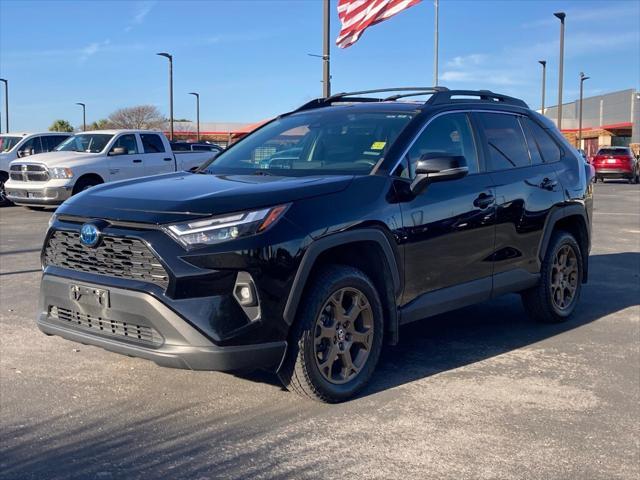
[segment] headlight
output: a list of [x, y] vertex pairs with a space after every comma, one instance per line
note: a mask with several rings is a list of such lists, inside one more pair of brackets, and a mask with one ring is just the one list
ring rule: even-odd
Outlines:
[[171, 225], [166, 227], [166, 231], [179, 242], [188, 248], [197, 245], [209, 245], [223, 242], [260, 233], [266, 230], [280, 219], [289, 205], [281, 205], [274, 207], [252, 211], [242, 212], [213, 217], [207, 219]]
[[54, 167], [49, 170], [51, 178], [56, 179], [66, 179], [71, 178], [73, 177], [73, 173], [71, 169], [66, 167]]

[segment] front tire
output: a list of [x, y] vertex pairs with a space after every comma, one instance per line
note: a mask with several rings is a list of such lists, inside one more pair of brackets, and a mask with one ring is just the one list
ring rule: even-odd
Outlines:
[[1, 174], [0, 175], [0, 207], [11, 205], [11, 201], [6, 197], [5, 183], [7, 180], [9, 178], [5, 176], [7, 175], [3, 173]]
[[72, 192], [72, 196], [94, 186], [103, 183], [100, 180], [92, 177], [86, 177], [78, 180], [74, 186]]
[[349, 266], [332, 265], [323, 269], [319, 274], [314, 276], [311, 285], [302, 300], [297, 322], [285, 361], [278, 374], [284, 386], [302, 396], [323, 402], [334, 403], [349, 399], [365, 386], [374, 371], [381, 352], [384, 326], [382, 305], [378, 294], [371, 280], [361, 271]]
[[573, 312], [580, 296], [583, 276], [583, 267], [581, 250], [576, 240], [570, 233], [563, 231], [556, 231], [552, 235], [542, 266], [540, 282], [536, 287], [522, 292], [522, 300], [526, 311], [534, 320], [545, 323], [558, 323], [567, 320]]

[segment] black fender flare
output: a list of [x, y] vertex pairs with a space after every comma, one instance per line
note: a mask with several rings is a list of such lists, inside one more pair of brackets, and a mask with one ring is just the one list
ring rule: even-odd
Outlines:
[[556, 224], [564, 218], [571, 216], [579, 216], [583, 219], [587, 233], [587, 251], [583, 252], [584, 268], [584, 280], [587, 278], [588, 267], [587, 263], [591, 241], [590, 234], [590, 224], [585, 207], [581, 204], [574, 204], [559, 207], [552, 211], [548, 216], [545, 222], [544, 231], [543, 235], [541, 239], [538, 251], [538, 257], [541, 263], [544, 260], [552, 233]]
[[[364, 241], [375, 242], [381, 248], [388, 266], [393, 284], [393, 291], [395, 295], [394, 302], [398, 299], [402, 291], [403, 281], [399, 267], [399, 256], [393, 248], [389, 239], [381, 230], [374, 228], [364, 228], [332, 234], [314, 241], [307, 247], [294, 278], [292, 288], [286, 302], [283, 316], [286, 323], [292, 325], [305, 287], [313, 267], [320, 254], [329, 249], [342, 245]], [[389, 328], [397, 336], [397, 313]], [[393, 310], [398, 308], [395, 304]]]

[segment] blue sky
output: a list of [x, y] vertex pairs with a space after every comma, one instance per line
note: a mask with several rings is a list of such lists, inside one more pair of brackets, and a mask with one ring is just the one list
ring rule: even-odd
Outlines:
[[[10, 79], [11, 130], [44, 130], [58, 117], [79, 125], [82, 111], [74, 102], [86, 102], [88, 122], [104, 117], [117, 108], [139, 104], [154, 104], [167, 113], [167, 63], [154, 53], [166, 50], [174, 54], [175, 117], [195, 118], [193, 97], [186, 94], [191, 91], [201, 92], [201, 120], [252, 122], [281, 113], [321, 94], [321, 60], [306, 55], [321, 52], [322, 9], [320, 0], [188, 1], [60, 1], [0, 0], [0, 76]], [[548, 61], [547, 104], [556, 103], [559, 23], [552, 13], [563, 9], [567, 14], [564, 101], [576, 99], [580, 70], [593, 77], [584, 84], [587, 95], [640, 86], [640, 2], [636, 0], [616, 1], [472, 1], [440, 0], [440, 62], [441, 84], [458, 88], [486, 88], [521, 97], [537, 109], [540, 102], [540, 58]], [[332, 46], [333, 91], [408, 85], [431, 85], [433, 72], [433, 1], [428, 0], [366, 31], [358, 43], [344, 51]], [[334, 0], [332, 4], [332, 43], [340, 30]]]

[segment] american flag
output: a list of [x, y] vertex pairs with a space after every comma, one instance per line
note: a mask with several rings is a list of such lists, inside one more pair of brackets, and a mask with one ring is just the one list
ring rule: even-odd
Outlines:
[[338, 0], [338, 14], [342, 27], [338, 37], [335, 43], [341, 48], [346, 48], [353, 44], [357, 41], [364, 31], [368, 27], [381, 22], [410, 7], [420, 2], [422, 0]]

